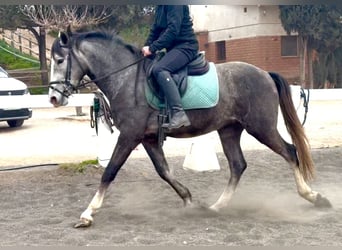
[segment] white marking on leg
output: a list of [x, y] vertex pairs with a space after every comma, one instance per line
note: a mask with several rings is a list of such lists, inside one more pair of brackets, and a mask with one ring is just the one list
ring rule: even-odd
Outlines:
[[223, 208], [227, 206], [233, 195], [235, 191], [237, 184], [238, 183], [234, 180], [231, 180], [228, 185], [223, 192], [219, 198], [210, 208], [211, 209], [215, 211], [218, 211]]
[[223, 208], [227, 206], [228, 203], [231, 199], [234, 192], [232, 189], [227, 187], [223, 192], [217, 201], [211, 206], [210, 205], [210, 209], [215, 210], [213, 211], [218, 211]]
[[297, 166], [295, 166], [293, 167], [295, 179], [297, 187], [297, 190], [300, 196], [309, 201], [313, 203], [317, 200], [317, 197], [318, 193], [312, 190], [305, 181]]
[[83, 219], [87, 220], [91, 222], [93, 221], [92, 215], [101, 207], [103, 202], [105, 191], [101, 192], [99, 191], [98, 190], [88, 206], [86, 210], [81, 214], [80, 218], [81, 220]]

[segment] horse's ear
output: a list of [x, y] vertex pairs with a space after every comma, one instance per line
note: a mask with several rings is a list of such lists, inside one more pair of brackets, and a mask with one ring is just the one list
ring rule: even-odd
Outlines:
[[68, 43], [69, 39], [68, 35], [64, 32], [60, 32], [59, 34], [60, 42], [62, 46], [66, 46]]
[[59, 32], [59, 35], [58, 35], [60, 39], [60, 42], [62, 46], [66, 46], [67, 45], [69, 41], [72, 36], [72, 33], [70, 25], [68, 25], [67, 28], [66, 32]]

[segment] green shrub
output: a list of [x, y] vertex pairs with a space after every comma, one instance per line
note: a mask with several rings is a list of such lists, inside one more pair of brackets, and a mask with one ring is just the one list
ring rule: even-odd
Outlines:
[[69, 163], [61, 164], [60, 167], [61, 168], [65, 170], [70, 171], [82, 173], [87, 169], [87, 167], [96, 165], [97, 167], [98, 161], [99, 160], [88, 160], [78, 163]]
[[48, 86], [40, 86], [42, 87], [38, 86], [40, 87], [29, 87], [30, 94], [34, 95], [43, 94], [48, 94]]

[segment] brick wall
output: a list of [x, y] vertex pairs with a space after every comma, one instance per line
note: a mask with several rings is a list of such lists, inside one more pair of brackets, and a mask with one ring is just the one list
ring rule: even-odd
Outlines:
[[[263, 37], [258, 37], [230, 40], [226, 40], [226, 55], [227, 61], [243, 61], [257, 66], [267, 71], [272, 71], [277, 72], [284, 76], [290, 83], [299, 82], [299, 57], [281, 57], [281, 41], [280, 36], [265, 36]], [[208, 34], [204, 35], [206, 33], [201, 33], [198, 37], [200, 45], [200, 49], [205, 51], [207, 60], [217, 63], [221, 63], [221, 61], [217, 61], [216, 48], [216, 43], [208, 43]]]

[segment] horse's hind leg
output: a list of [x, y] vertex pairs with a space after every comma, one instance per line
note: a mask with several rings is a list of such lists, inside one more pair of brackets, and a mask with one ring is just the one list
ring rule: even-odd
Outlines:
[[305, 181], [297, 165], [293, 165], [293, 169], [296, 183], [298, 192], [300, 196], [312, 203], [317, 207], [332, 207], [332, 206], [329, 200], [321, 195], [321, 194], [315, 191], [313, 191]]
[[298, 193], [301, 197], [312, 203], [316, 206], [321, 207], [330, 207], [331, 205], [329, 201], [325, 198], [321, 196], [318, 192], [312, 190], [305, 180], [299, 168], [299, 161], [296, 149], [294, 145], [290, 144], [283, 140], [279, 133], [276, 129], [263, 129], [264, 132], [260, 133], [250, 133], [261, 142], [267, 146], [272, 150], [283, 157], [290, 165], [294, 171], [294, 175]]
[[182, 199], [184, 203], [185, 206], [190, 205], [192, 201], [191, 194], [189, 190], [179, 182], [176, 180], [173, 174], [170, 170], [166, 161], [165, 156], [163, 151], [158, 145], [157, 140], [155, 140], [149, 139], [151, 140], [146, 140], [142, 142], [143, 145], [145, 149], [153, 163], [156, 170], [160, 177], [168, 183], [177, 193]]
[[210, 208], [211, 209], [217, 211], [224, 207], [226, 207], [231, 198], [234, 193], [236, 188], [243, 173], [247, 166], [246, 162], [243, 155], [240, 144], [240, 140], [243, 129], [240, 125], [237, 124], [234, 126], [227, 127], [218, 131], [224, 152], [228, 160], [230, 169], [230, 178], [228, 184], [219, 198]]

